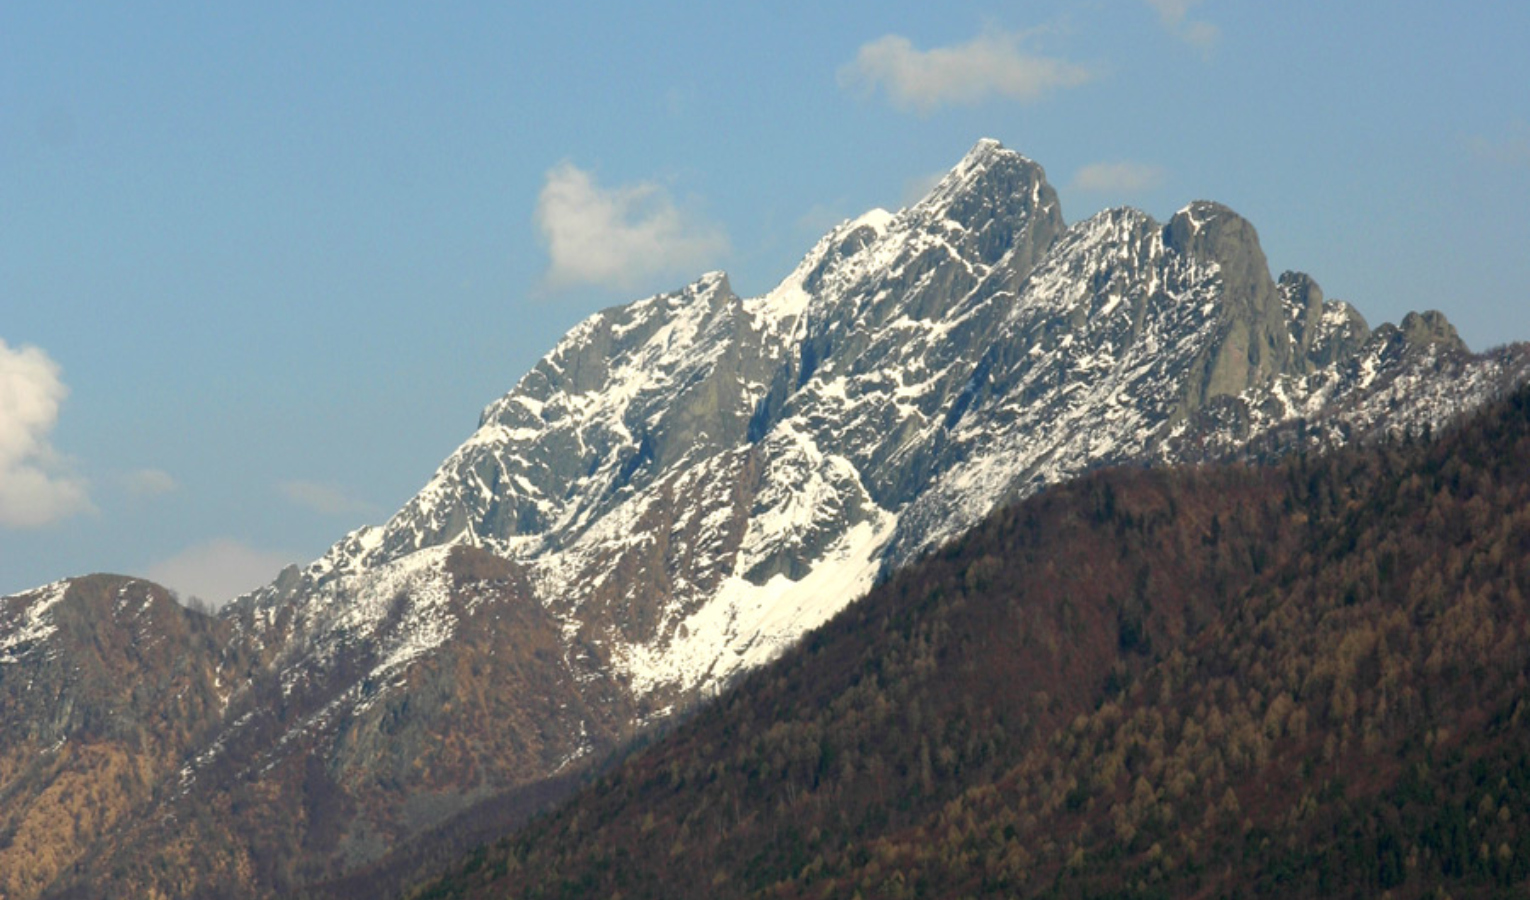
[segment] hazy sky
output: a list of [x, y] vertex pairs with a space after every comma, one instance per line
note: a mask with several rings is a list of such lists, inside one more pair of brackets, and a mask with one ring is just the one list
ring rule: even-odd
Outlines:
[[0, 6], [0, 594], [95, 570], [147, 575], [212, 600], [270, 579], [283, 562], [308, 562], [354, 527], [387, 519], [475, 427], [480, 408], [508, 390], [566, 329], [591, 312], [725, 269], [744, 296], [768, 291], [831, 224], [873, 207], [902, 207], [986, 135], [1045, 165], [1070, 222], [1127, 203], [1164, 220], [1193, 198], [1222, 200], [1255, 223], [1274, 270], [1302, 269], [1377, 324], [1422, 307], [1443, 309], [1475, 349], [1530, 336], [1530, 3], [1108, 1], [1014, 3], [447, 3], [81, 3], [10, 0]]

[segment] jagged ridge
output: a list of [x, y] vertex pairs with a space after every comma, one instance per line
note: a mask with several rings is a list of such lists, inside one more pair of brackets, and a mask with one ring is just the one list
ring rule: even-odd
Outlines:
[[[1381, 430], [1435, 425], [1525, 377], [1523, 348], [1473, 358], [1438, 313], [1375, 329], [1300, 273], [1272, 280], [1252, 225], [1220, 204], [1193, 202], [1163, 226], [1141, 211], [1117, 208], [1068, 227], [1040, 165], [984, 140], [922, 202], [896, 213], [874, 211], [831, 230], [774, 291], [743, 299], [715, 272], [678, 291], [599, 312], [574, 328], [513, 390], [485, 408], [476, 431], [391, 521], [350, 534], [323, 557], [226, 608], [218, 671], [222, 724], [178, 765], [176, 787], [155, 800], [155, 811], [89, 851], [92, 872], [122, 865], [157, 884], [140, 848], [188, 845], [178, 815], [254, 802], [263, 783], [279, 798], [336, 790], [346, 812], [333, 822], [291, 824], [310, 838], [272, 853], [308, 868], [259, 872], [262, 836], [234, 820], [234, 859], [220, 887], [277, 887], [354, 865], [480, 798], [537, 779], [620, 742], [769, 659], [864, 592], [882, 574], [964, 531], [996, 506], [1106, 464], [1171, 462], [1345, 441]], [[0, 678], [46, 653], [49, 606], [33, 594], [7, 600]], [[38, 728], [37, 746], [72, 737], [66, 727]], [[527, 695], [504, 697], [507, 682]]]

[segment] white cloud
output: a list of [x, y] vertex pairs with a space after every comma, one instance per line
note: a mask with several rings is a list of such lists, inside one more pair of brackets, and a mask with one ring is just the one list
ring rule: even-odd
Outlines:
[[138, 496], [158, 496], [176, 491], [180, 486], [174, 477], [159, 469], [147, 468], [130, 472], [122, 476], [122, 486], [131, 494]]
[[292, 503], [324, 515], [340, 515], [366, 512], [372, 509], [371, 504], [353, 497], [342, 488], [332, 484], [299, 480], [282, 482], [278, 487], [282, 494]]
[[1022, 48], [1028, 33], [991, 31], [963, 44], [918, 51], [906, 37], [890, 34], [861, 46], [854, 61], [839, 70], [840, 86], [870, 93], [880, 86], [894, 106], [926, 113], [945, 105], [974, 105], [995, 96], [1021, 101], [1035, 101], [1053, 90], [1081, 85], [1093, 79], [1097, 73], [1086, 67], [1060, 59], [1029, 54]]
[[0, 527], [17, 529], [42, 527], [91, 508], [85, 482], [73, 474], [48, 440], [68, 390], [60, 378], [61, 368], [41, 349], [29, 346], [13, 349], [0, 339]]
[[536, 208], [536, 219], [551, 257], [546, 281], [553, 287], [589, 284], [629, 289], [651, 276], [679, 271], [694, 274], [728, 250], [728, 239], [718, 226], [696, 220], [679, 210], [662, 186], [649, 182], [606, 188], [597, 184], [592, 174], [566, 161], [548, 171]]
[[1164, 26], [1183, 41], [1202, 49], [1208, 49], [1220, 39], [1220, 30], [1214, 25], [1205, 21], [1188, 19], [1189, 13], [1202, 0], [1146, 0], [1147, 4], [1155, 10]]
[[1072, 184], [1077, 189], [1087, 191], [1129, 193], [1150, 190], [1160, 186], [1165, 178], [1165, 171], [1157, 166], [1137, 162], [1123, 161], [1095, 163], [1084, 166], [1075, 174]]
[[223, 538], [190, 547], [168, 559], [149, 565], [143, 573], [144, 577], [177, 591], [184, 598], [198, 597], [216, 608], [244, 593], [267, 584], [297, 556], [292, 553], [257, 549], [235, 539]]

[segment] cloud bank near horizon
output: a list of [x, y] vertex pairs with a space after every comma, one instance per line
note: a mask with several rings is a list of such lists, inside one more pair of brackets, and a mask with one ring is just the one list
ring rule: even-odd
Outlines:
[[233, 538], [220, 538], [192, 546], [171, 557], [149, 565], [142, 573], [143, 577], [174, 590], [187, 602], [194, 597], [206, 602], [213, 609], [220, 607], [236, 597], [269, 583], [288, 565], [294, 562], [297, 554], [261, 549]]

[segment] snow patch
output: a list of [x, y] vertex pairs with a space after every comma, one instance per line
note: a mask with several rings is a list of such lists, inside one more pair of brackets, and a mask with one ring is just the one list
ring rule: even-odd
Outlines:
[[843, 534], [822, 557], [812, 562], [809, 575], [795, 581], [780, 573], [763, 585], [755, 585], [737, 573], [728, 577], [713, 599], [683, 621], [683, 636], [672, 639], [667, 646], [636, 646], [625, 648], [616, 657], [619, 666], [630, 677], [634, 694], [640, 698], [663, 686], [689, 690], [722, 686], [738, 674], [775, 659], [807, 632], [825, 622], [872, 587], [880, 566], [880, 552], [890, 537], [897, 519], [885, 512], [874, 519], [858, 523]]
[[17, 663], [32, 649], [56, 632], [57, 627], [53, 620], [52, 610], [64, 599], [69, 587], [68, 580], [61, 580], [31, 591], [5, 598], [6, 606], [0, 614], [0, 664]]

